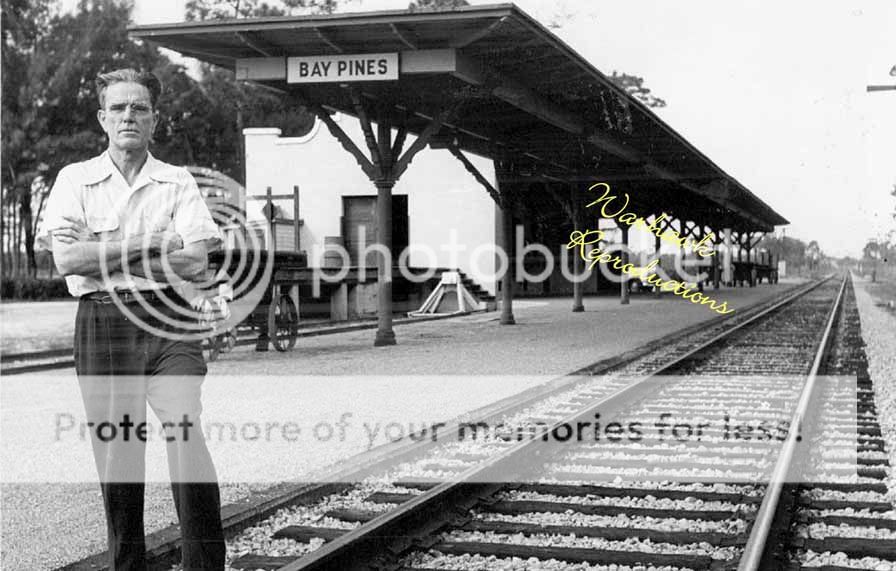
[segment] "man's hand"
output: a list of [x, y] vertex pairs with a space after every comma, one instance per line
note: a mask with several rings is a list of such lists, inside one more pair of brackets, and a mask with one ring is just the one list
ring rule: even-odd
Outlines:
[[71, 244], [77, 242], [83, 242], [98, 241], [99, 237], [87, 227], [85, 223], [77, 219], [66, 216], [62, 216], [69, 224], [60, 228], [52, 230], [52, 234], [53, 238], [64, 244]]

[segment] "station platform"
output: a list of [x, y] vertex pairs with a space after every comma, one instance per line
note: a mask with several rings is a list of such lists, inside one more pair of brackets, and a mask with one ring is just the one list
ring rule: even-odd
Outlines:
[[[519, 299], [514, 302], [515, 325], [499, 325], [499, 311], [421, 322], [404, 322], [395, 326], [397, 346], [373, 347], [374, 330], [368, 329], [299, 338], [293, 351], [256, 353], [251, 347], [239, 348], [210, 364], [203, 390], [203, 426], [222, 486], [222, 500], [226, 505], [281, 481], [306, 480], [313, 473], [437, 422], [443, 422], [517, 394], [598, 361], [618, 355], [694, 325], [723, 318], [710, 310], [672, 295], [635, 294], [630, 305], [621, 306], [617, 296], [585, 297], [585, 313], [571, 313], [571, 298]], [[104, 516], [88, 441], [69, 430], [54, 438], [58, 415], [69, 415], [76, 423], [83, 420], [83, 407], [73, 371], [48, 372], [2, 378], [3, 465], [15, 469], [3, 475], [4, 544], [13, 555], [20, 547], [32, 557], [24, 568], [48, 569], [104, 550]], [[162, 439], [150, 439], [147, 445], [146, 529], [148, 533], [176, 522], [167, 482], [167, 460]], [[780, 284], [741, 288], [707, 289], [707, 294], [739, 311], [800, 283], [796, 280], [782, 280]], [[287, 438], [282, 427], [289, 423], [296, 427], [293, 438]], [[41, 545], [43, 552], [37, 555], [27, 545]]]
[[[299, 339], [295, 348], [288, 353], [254, 353], [251, 348], [239, 349], [208, 366], [211, 371], [281, 374], [286, 363], [295, 371], [310, 375], [362, 374], [367, 375], [560, 375], [618, 354], [692, 325], [723, 317], [708, 309], [667, 292], [658, 297], [646, 293], [631, 295], [631, 303], [624, 307], [614, 295], [585, 296], [583, 313], [571, 313], [572, 300], [568, 297], [515, 299], [513, 303], [516, 325], [499, 325], [500, 303], [497, 311], [417, 323], [405, 322], [395, 327], [397, 346], [373, 347], [374, 330], [365, 330]], [[791, 278], [776, 285], [763, 284], [753, 287], [706, 289], [706, 294], [736, 310], [747, 307], [799, 282]]]

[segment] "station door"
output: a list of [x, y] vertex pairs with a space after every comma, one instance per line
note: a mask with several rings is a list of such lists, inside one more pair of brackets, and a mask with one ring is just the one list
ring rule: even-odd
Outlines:
[[[358, 259], [359, 253], [364, 247], [364, 242], [368, 245], [375, 244], [378, 238], [377, 232], [376, 211], [377, 196], [343, 196], [342, 235], [353, 266], [363, 265]], [[392, 250], [393, 264], [397, 263], [400, 254], [409, 244], [408, 195], [392, 195]], [[377, 263], [376, 252], [371, 251], [367, 253], [365, 262], [367, 267], [375, 267]]]

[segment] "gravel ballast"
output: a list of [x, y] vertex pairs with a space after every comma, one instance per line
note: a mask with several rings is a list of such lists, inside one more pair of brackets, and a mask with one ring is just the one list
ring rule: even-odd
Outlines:
[[[297, 443], [284, 439], [212, 443], [225, 503], [231, 503], [271, 484], [308, 473], [385, 442], [386, 427], [395, 422], [406, 432], [425, 423], [439, 421], [519, 393], [552, 377], [625, 351], [691, 325], [716, 321], [707, 310], [672, 298], [633, 297], [631, 306], [621, 308], [615, 298], [588, 298], [584, 315], [569, 313], [569, 300], [522, 301], [514, 306], [518, 324], [513, 328], [498, 328], [494, 313], [398, 327], [399, 344], [383, 359], [383, 350], [372, 348], [372, 332], [362, 331], [302, 340], [295, 352], [259, 354], [240, 349], [212, 364], [203, 391], [204, 415], [209, 422], [232, 422], [240, 427], [293, 420], [302, 427], [302, 437]], [[80, 441], [43, 442], [53, 437], [54, 414], [65, 413], [81, 419], [83, 406], [71, 371], [54, 375], [24, 375], [2, 380], [4, 468], [35, 476], [31, 481], [3, 481], [3, 569], [43, 571], [101, 551], [105, 542], [103, 515], [88, 443]], [[168, 486], [153, 484], [147, 489], [146, 530], [152, 533], [175, 520]], [[783, 287], [759, 287], [720, 291], [738, 310], [780, 292]], [[346, 411], [353, 413], [346, 441], [319, 443], [310, 436], [318, 425], [334, 425]], [[160, 482], [168, 477], [163, 445], [150, 442], [147, 461], [149, 481]], [[36, 476], [54, 470], [81, 477], [70, 484]], [[364, 421], [381, 428], [375, 441], [365, 430]], [[355, 378], [338, 384], [340, 376], [364, 375], [362, 387]], [[431, 477], [448, 477], [450, 470], [431, 470]], [[292, 378], [300, 372], [317, 378]], [[254, 478], [251, 489], [241, 483]]]
[[865, 350], [868, 360], [869, 372], [874, 385], [878, 420], [889, 457], [890, 468], [886, 480], [889, 491], [888, 495], [891, 501], [896, 501], [896, 476], [892, 467], [896, 465], [896, 314], [877, 306], [871, 295], [864, 289], [867, 281], [854, 275], [853, 280], [857, 306], [860, 314], [862, 335], [866, 345]]

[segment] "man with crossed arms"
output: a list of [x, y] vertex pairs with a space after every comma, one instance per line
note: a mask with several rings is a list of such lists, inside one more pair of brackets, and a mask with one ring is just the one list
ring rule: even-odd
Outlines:
[[217, 476], [199, 424], [201, 384], [207, 371], [199, 341], [182, 339], [190, 309], [173, 287], [201, 277], [206, 270], [208, 249], [220, 243], [220, 234], [189, 172], [155, 159], [147, 150], [158, 119], [156, 108], [162, 85], [153, 74], [122, 69], [99, 75], [96, 82], [100, 106], [97, 117], [109, 140], [107, 150], [98, 157], [63, 168], [58, 175], [47, 203], [40, 237], [50, 235], [54, 259], [72, 294], [80, 299], [75, 327], [74, 356], [102, 491], [107, 522], [110, 569], [117, 571], [145, 571], [147, 563], [143, 522], [147, 401], [164, 426], [173, 495], [183, 538], [184, 570], [223, 571], [225, 554]]

